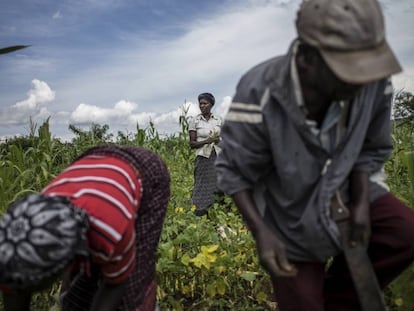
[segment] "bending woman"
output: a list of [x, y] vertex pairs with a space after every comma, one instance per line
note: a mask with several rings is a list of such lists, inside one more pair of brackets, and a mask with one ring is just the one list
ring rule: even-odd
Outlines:
[[156, 307], [156, 292], [155, 273], [156, 251], [170, 194], [170, 179], [166, 166], [158, 156], [148, 150], [137, 147], [100, 146], [88, 150], [60, 174], [39, 194], [33, 194], [14, 203], [0, 219], [0, 290], [4, 290], [3, 297], [6, 311], [29, 311], [32, 292], [49, 287], [62, 271], [65, 271], [61, 299], [63, 311], [128, 311], [153, 311]]
[[215, 102], [214, 96], [210, 93], [203, 93], [198, 96], [199, 106], [201, 113], [191, 120], [189, 125], [190, 147], [196, 150], [196, 155], [194, 171], [194, 187], [192, 197], [192, 203], [196, 206], [195, 215], [202, 216], [206, 214], [208, 209], [214, 202], [214, 194], [217, 190], [216, 181], [216, 172], [214, 164], [215, 160], [220, 149], [218, 145], [220, 132], [222, 124], [222, 119], [212, 114], [211, 110]]

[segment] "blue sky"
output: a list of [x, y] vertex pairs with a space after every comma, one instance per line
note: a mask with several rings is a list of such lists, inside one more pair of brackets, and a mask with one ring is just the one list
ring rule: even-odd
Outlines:
[[[216, 97], [215, 113], [224, 114], [230, 102], [240, 75], [254, 65], [273, 56], [285, 53], [295, 35], [294, 19], [300, 0], [59, 0], [5, 0], [0, 3], [0, 47], [18, 44], [31, 44], [30, 48], [0, 57], [0, 137], [28, 133], [29, 116], [39, 123], [50, 116], [53, 135], [64, 138], [69, 138], [68, 124], [87, 126], [92, 123], [109, 124], [112, 131], [134, 131], [137, 122], [144, 128], [150, 119], [154, 121], [158, 130], [167, 133], [178, 130], [177, 120], [185, 100], [190, 108], [191, 115], [197, 113], [196, 97], [200, 92], [211, 91]], [[414, 4], [411, 0], [382, 0], [384, 10], [389, 41], [404, 68], [404, 72], [394, 78], [395, 88], [414, 92]]]

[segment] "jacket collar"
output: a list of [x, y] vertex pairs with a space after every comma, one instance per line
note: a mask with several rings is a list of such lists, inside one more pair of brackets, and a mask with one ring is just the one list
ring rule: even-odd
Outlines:
[[276, 100], [288, 113], [291, 118], [297, 123], [301, 125], [305, 125], [306, 118], [295, 95], [295, 90], [291, 74], [291, 63], [294, 57], [294, 49], [298, 43], [298, 39], [295, 39], [291, 44], [287, 53], [284, 55], [276, 59], [271, 69], [266, 72], [265, 77], [266, 84], [269, 86], [270, 96]]

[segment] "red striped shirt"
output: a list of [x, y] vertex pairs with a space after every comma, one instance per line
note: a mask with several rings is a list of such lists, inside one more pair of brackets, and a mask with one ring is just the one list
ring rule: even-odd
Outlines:
[[132, 167], [126, 162], [114, 157], [100, 156], [87, 156], [75, 162], [55, 178], [42, 192], [44, 194], [68, 197], [74, 205], [87, 211], [90, 222], [90, 227], [88, 231], [88, 240], [91, 251], [92, 263], [99, 265], [105, 283], [116, 284], [125, 281], [135, 266], [135, 219], [142, 194], [142, 183], [140, 178]]

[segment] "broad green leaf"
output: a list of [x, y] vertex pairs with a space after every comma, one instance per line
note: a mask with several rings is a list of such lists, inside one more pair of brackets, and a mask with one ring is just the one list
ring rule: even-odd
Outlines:
[[226, 285], [223, 279], [218, 279], [215, 283], [216, 285], [217, 293], [223, 296], [224, 294], [225, 296], [226, 290]]
[[188, 266], [190, 262], [191, 258], [189, 257], [188, 253], [186, 253], [182, 256], [181, 261], [185, 266]]
[[214, 283], [210, 283], [212, 284], [208, 284], [207, 287], [207, 293], [210, 297], [214, 297], [216, 294], [216, 289]]
[[256, 278], [256, 273], [252, 272], [245, 272], [240, 275], [240, 277], [241, 277], [246, 280], [251, 282], [255, 280]]
[[256, 296], [257, 301], [262, 302], [267, 300], [268, 299], [267, 294], [263, 292], [259, 292]]

